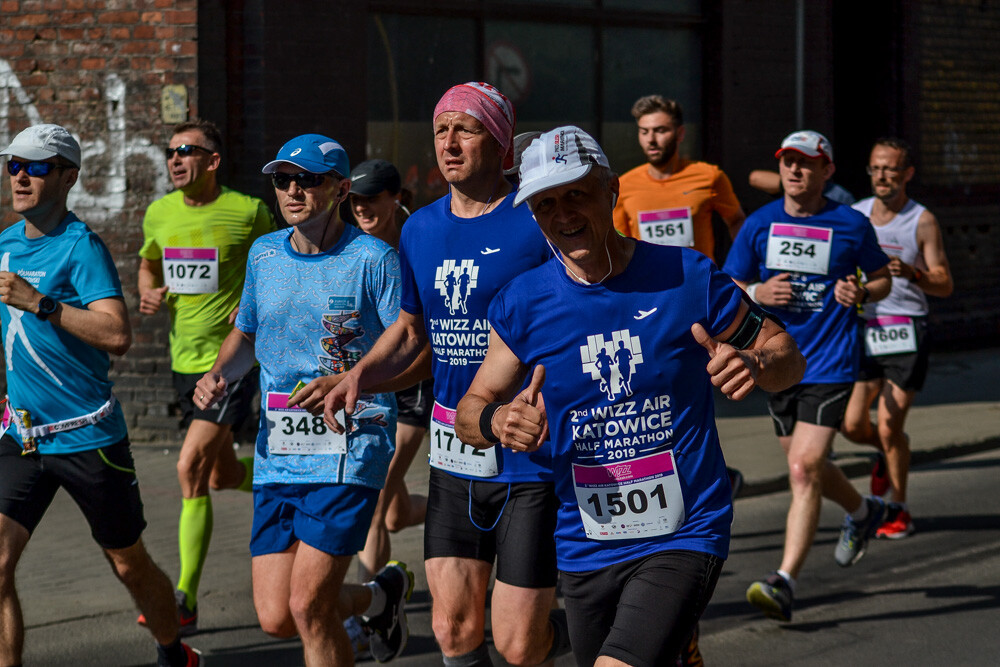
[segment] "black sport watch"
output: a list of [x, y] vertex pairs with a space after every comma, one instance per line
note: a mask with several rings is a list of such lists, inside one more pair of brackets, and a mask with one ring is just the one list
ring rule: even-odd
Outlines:
[[38, 304], [38, 309], [36, 315], [37, 318], [44, 321], [57, 310], [57, 302], [52, 298], [44, 295]]

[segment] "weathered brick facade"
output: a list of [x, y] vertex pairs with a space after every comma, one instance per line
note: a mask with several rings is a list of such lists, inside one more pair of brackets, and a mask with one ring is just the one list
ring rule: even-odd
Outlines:
[[[177, 441], [177, 418], [167, 414], [173, 400], [166, 347], [168, 322], [164, 313], [150, 318], [137, 315], [136, 281], [142, 217], [147, 203], [166, 192], [169, 185], [161, 147], [169, 135], [170, 124], [161, 121], [160, 95], [164, 85], [179, 84], [187, 87], [192, 116], [197, 112], [197, 13], [195, 0], [1, 0], [0, 15], [0, 140], [5, 146], [16, 133], [31, 123], [54, 122], [66, 126], [81, 142], [84, 156], [80, 180], [71, 193], [70, 207], [102, 237], [115, 258], [131, 314], [135, 343], [127, 355], [112, 362], [116, 393], [125, 406], [132, 439], [137, 442], [160, 440]], [[0, 209], [4, 226], [17, 219], [10, 209], [10, 182], [5, 176], [0, 192]]]

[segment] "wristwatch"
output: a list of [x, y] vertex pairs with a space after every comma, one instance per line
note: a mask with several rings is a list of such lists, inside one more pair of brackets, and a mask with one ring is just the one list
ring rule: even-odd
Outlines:
[[914, 283], [918, 283], [923, 277], [923, 273], [919, 268], [914, 268], [913, 272], [913, 276], [910, 278], [910, 282]]
[[36, 315], [37, 318], [44, 321], [57, 310], [57, 302], [52, 298], [44, 295], [38, 304], [38, 309]]

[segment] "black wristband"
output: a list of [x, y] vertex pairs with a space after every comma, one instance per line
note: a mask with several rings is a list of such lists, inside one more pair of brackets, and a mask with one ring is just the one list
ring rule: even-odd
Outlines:
[[492, 419], [497, 410], [505, 404], [501, 402], [491, 402], [485, 406], [481, 413], [479, 423], [481, 433], [486, 440], [491, 443], [500, 443], [500, 438], [494, 434], [492, 427]]
[[864, 304], [868, 301], [870, 296], [870, 292], [866, 285], [862, 284], [860, 286], [863, 291], [863, 294], [861, 299], [860, 304]]

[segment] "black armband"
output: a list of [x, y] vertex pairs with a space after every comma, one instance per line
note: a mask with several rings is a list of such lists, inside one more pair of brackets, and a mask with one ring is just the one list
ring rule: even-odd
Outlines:
[[479, 423], [481, 433], [486, 440], [491, 443], [500, 443], [500, 438], [495, 435], [492, 428], [492, 419], [496, 411], [505, 403], [499, 402], [491, 402], [485, 406], [481, 413]]

